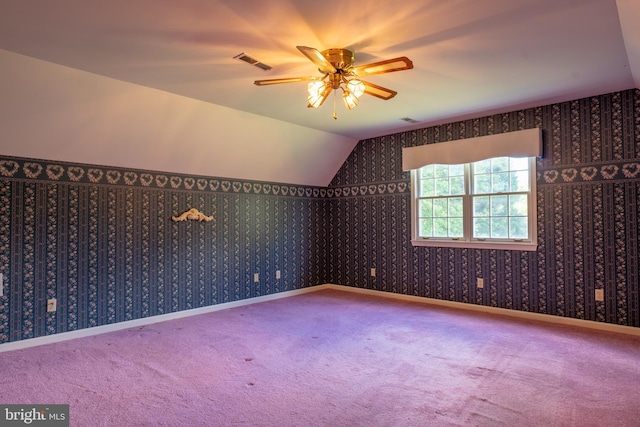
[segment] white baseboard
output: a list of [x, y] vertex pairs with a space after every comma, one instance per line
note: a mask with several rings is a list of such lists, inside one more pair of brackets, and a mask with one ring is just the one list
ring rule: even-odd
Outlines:
[[340, 285], [330, 284], [315, 286], [312, 290], [331, 289], [378, 296], [395, 299], [452, 308], [471, 311], [480, 312], [511, 317], [535, 321], [586, 328], [596, 330], [631, 335], [636, 336], [640, 336], [640, 328], [566, 317], [538, 313], [526, 312], [510, 309], [478, 305], [469, 303], [463, 303], [394, 293]]
[[192, 309], [175, 312], [105, 325], [93, 327], [72, 331], [0, 344], [0, 353], [54, 343], [112, 332], [156, 323], [193, 316], [227, 309], [252, 304], [294, 296], [318, 290], [316, 287], [309, 287], [241, 300]]
[[581, 327], [595, 330], [640, 336], [640, 328], [537, 313], [525, 312], [509, 309], [456, 302], [428, 298], [333, 284], [321, 285], [236, 301], [149, 317], [45, 336], [0, 344], [0, 353], [60, 342], [122, 330], [182, 318], [283, 298], [328, 289], [371, 295], [393, 299], [452, 308], [493, 314], [543, 322]]

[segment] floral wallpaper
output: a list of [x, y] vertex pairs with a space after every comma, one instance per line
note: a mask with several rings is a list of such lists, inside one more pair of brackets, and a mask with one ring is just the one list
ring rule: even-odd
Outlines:
[[[4, 276], [4, 296], [0, 297], [0, 342], [14, 341], [260, 296], [322, 283], [323, 235], [328, 226], [325, 203], [327, 189], [270, 183], [187, 176], [28, 159], [0, 158], [0, 271]], [[193, 207], [214, 218], [209, 222], [173, 222], [171, 217]], [[46, 301], [56, 297], [58, 310], [53, 313], [46, 313]]]
[[[328, 188], [185, 175], [0, 156], [0, 270], [4, 278], [4, 294], [0, 299], [0, 343], [20, 340], [238, 300], [327, 283], [639, 327], [640, 323], [639, 251], [638, 228], [640, 213], [640, 91], [631, 90], [419, 129], [360, 141]], [[410, 199], [409, 174], [401, 170], [402, 148], [534, 127], [543, 128], [545, 154], [537, 162], [537, 252], [421, 247], [410, 245]], [[193, 207], [214, 219], [209, 222], [172, 222], [171, 217]], [[46, 299], [57, 298], [58, 310], [46, 313]], [[595, 301], [595, 289], [604, 289], [605, 301]], [[475, 288], [476, 278], [485, 278], [484, 289]]]
[[[639, 265], [640, 171], [640, 90], [625, 91], [420, 129], [360, 141], [331, 183], [334, 191], [349, 192], [349, 197], [329, 199], [329, 246], [332, 250], [326, 263], [327, 282], [404, 294], [640, 327]], [[395, 194], [355, 193], [353, 188], [404, 187], [409, 186], [409, 173], [401, 171], [402, 148], [525, 129], [543, 128], [544, 154], [537, 162], [537, 206], [538, 250], [534, 252], [423, 247], [412, 247], [410, 240], [410, 194], [404, 191]], [[595, 289], [604, 289], [605, 301], [595, 301]], [[476, 288], [476, 278], [485, 278], [484, 289]], [[371, 268], [376, 268], [375, 278], [370, 275]]]

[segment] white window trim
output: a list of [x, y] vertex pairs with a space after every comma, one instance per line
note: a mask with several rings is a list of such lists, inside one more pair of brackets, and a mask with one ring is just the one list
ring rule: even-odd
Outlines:
[[[473, 196], [470, 192], [469, 182], [465, 183], [467, 191], [464, 197], [464, 223], [466, 237], [457, 239], [432, 237], [419, 237], [418, 208], [418, 169], [411, 170], [411, 226], [412, 234], [411, 242], [413, 246], [443, 247], [460, 248], [487, 249], [533, 251], [537, 251], [537, 203], [535, 158], [529, 158], [530, 178], [530, 195], [528, 203], [529, 232], [532, 240], [523, 241], [507, 239], [503, 240], [489, 239], [475, 239], [471, 237], [472, 221], [472, 205], [471, 201]], [[467, 181], [471, 176], [466, 173]], [[464, 169], [469, 169], [467, 164]]]

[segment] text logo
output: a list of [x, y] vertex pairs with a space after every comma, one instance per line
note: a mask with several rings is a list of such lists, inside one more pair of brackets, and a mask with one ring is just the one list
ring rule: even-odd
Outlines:
[[69, 405], [29, 405], [14, 404], [10, 405], [0, 405], [0, 427], [21, 426], [54, 427], [69, 427]]

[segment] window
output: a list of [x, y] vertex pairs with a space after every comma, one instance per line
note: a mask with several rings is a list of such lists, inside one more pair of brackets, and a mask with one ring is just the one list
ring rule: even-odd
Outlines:
[[505, 157], [485, 159], [465, 164], [431, 164], [412, 170], [412, 224], [412, 241], [414, 245], [528, 250], [536, 250], [535, 157]]
[[529, 250], [537, 250], [535, 167], [535, 159], [542, 156], [542, 128], [533, 128], [522, 130], [403, 148], [403, 170], [411, 172], [412, 204], [412, 245]]

